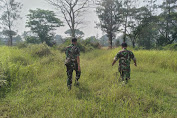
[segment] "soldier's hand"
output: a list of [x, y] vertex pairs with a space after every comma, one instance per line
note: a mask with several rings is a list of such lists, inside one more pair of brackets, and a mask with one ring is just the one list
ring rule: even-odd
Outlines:
[[137, 68], [137, 64], [135, 63], [134, 64]]
[[112, 63], [112, 66], [114, 66], [114, 63]]
[[81, 69], [79, 65], [78, 67], [78, 71], [81, 71]]
[[113, 67], [116, 62], [116, 60], [114, 60], [112, 64]]

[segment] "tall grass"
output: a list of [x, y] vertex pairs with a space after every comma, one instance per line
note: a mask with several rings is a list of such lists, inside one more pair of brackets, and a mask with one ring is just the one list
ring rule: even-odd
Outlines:
[[119, 77], [117, 65], [112, 68], [111, 64], [115, 55], [121, 49], [107, 50], [97, 50], [90, 52], [81, 54], [81, 67], [82, 73], [79, 87], [72, 86], [72, 90], [68, 91], [66, 84], [66, 69], [64, 63], [65, 55], [56, 50], [50, 49], [50, 54], [42, 56], [33, 56], [33, 52], [37, 52], [37, 48], [27, 48], [21, 49], [5, 47], [1, 47], [0, 52], [2, 55], [0, 58], [1, 66], [4, 76], [8, 76], [5, 79], [9, 82], [8, 86], [3, 86], [0, 90], [1, 94], [0, 99], [0, 117], [40, 117], [73, 118], [80, 117], [87, 118], [94, 117], [107, 118], [116, 117], [120, 118], [139, 117], [154, 117], [175, 118], [177, 115], [177, 101], [176, 103], [177, 95], [177, 81], [176, 77], [177, 65], [177, 52], [169, 51], [154, 51], [156, 50], [148, 51], [143, 50], [137, 51], [133, 51], [137, 59], [138, 67], [134, 67], [131, 63], [131, 79], [128, 84], [124, 86], [118, 80]]

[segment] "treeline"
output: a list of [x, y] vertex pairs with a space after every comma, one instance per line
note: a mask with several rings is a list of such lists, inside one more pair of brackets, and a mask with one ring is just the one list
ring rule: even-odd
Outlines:
[[[55, 44], [60, 44], [65, 42], [68, 37], [76, 37], [83, 40], [84, 34], [78, 27], [84, 24], [83, 18], [83, 14], [89, 9], [96, 8], [96, 12], [98, 16], [99, 20], [96, 25], [106, 34], [100, 38], [94, 37], [94, 40], [97, 40], [96, 43], [100, 43], [100, 46], [110, 46], [111, 48], [118, 45], [122, 42], [127, 42], [134, 47], [140, 47], [145, 49], [158, 48], [171, 44], [176, 43], [177, 39], [177, 0], [165, 0], [161, 1], [153, 0], [143, 0], [145, 1], [137, 0], [102, 0], [98, 1], [92, 0], [60, 0], [58, 3], [58, 0], [46, 0], [46, 4], [50, 4], [55, 8], [57, 8], [60, 14], [65, 18], [61, 20], [53, 11], [40, 9], [33, 10], [29, 10], [29, 13], [27, 15], [26, 27], [28, 27], [31, 31], [25, 31], [22, 36], [24, 41], [28, 43], [41, 43], [45, 42], [47, 45], [51, 46]], [[2, 0], [0, 3], [2, 10], [2, 14], [0, 19], [2, 30], [0, 34], [0, 40], [11, 46], [13, 44], [14, 37], [17, 37], [17, 33], [15, 28], [16, 24], [15, 21], [20, 19], [20, 12], [22, 7], [21, 3], [14, 0]], [[67, 26], [70, 28], [64, 33], [69, 36], [66, 38], [62, 38], [61, 36], [54, 33], [56, 29], [63, 26]], [[92, 42], [93, 37], [89, 37]]]
[[[136, 46], [140, 47], [144, 47], [145, 49], [149, 49], [154, 47], [165, 46], [169, 44], [175, 43], [177, 40], [177, 0], [164, 0], [160, 2], [162, 3], [157, 2], [157, 0], [146, 0], [142, 1], [138, 0], [103, 0], [98, 4], [97, 13], [101, 23], [97, 24], [100, 26], [102, 30], [106, 32], [108, 37], [109, 37], [110, 45], [112, 45], [112, 41], [116, 36], [117, 33], [122, 33], [123, 35], [124, 42], [128, 41], [132, 41], [131, 42], [134, 48]], [[141, 4], [143, 5], [138, 5]]]

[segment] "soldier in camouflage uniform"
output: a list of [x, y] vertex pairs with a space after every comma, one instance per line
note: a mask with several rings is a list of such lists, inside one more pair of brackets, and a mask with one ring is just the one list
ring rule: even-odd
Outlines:
[[137, 66], [136, 61], [136, 59], [134, 55], [131, 51], [127, 50], [127, 45], [126, 43], [122, 43], [122, 50], [116, 55], [112, 64], [113, 67], [114, 65], [119, 58], [119, 67], [118, 69], [120, 73], [122, 80], [123, 81], [125, 81], [127, 83], [130, 78], [130, 66], [131, 58], [134, 62], [134, 65]]
[[68, 76], [67, 85], [69, 90], [71, 90], [72, 82], [72, 74], [74, 69], [76, 72], [75, 86], [76, 85], [80, 84], [78, 82], [78, 81], [80, 77], [81, 73], [80, 64], [80, 60], [79, 55], [80, 57], [80, 50], [78, 46], [77, 48], [77, 39], [75, 38], [72, 39], [72, 44], [67, 47], [65, 51], [66, 57], [65, 64], [67, 68], [67, 78]]

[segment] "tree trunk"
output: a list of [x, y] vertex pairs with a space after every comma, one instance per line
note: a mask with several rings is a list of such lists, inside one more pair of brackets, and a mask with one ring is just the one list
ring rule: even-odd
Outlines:
[[126, 9], [125, 22], [124, 35], [123, 42], [126, 42], [126, 38], [127, 34], [126, 35], [127, 31], [127, 27], [128, 17], [128, 2], [126, 2], [127, 9], [126, 7]]
[[135, 47], [135, 41], [133, 39], [132, 43], [134, 49]]
[[72, 37], [75, 38], [76, 38], [75, 31], [75, 14], [73, 8], [71, 6], [72, 19], [71, 17], [72, 27]]
[[109, 39], [110, 47], [112, 50], [112, 40], [113, 36], [112, 33], [109, 33], [109, 37], [108, 35]]
[[126, 24], [125, 22], [124, 33], [123, 38], [123, 42], [127, 41], [126, 40]]
[[[169, 36], [169, 20], [171, 12], [170, 3], [169, 4], [165, 3], [168, 4], [166, 6], [166, 10], [168, 7], [168, 15], [166, 17], [166, 26], [167, 24], [166, 29], [166, 41], [167, 39], [170, 43], [171, 42]], [[167, 3], [167, 0], [166, 1]]]
[[111, 48], [112, 50], [112, 37], [111, 35], [110, 39], [111, 43], [110, 41]]
[[75, 29], [71, 29], [72, 34], [72, 38], [76, 38], [75, 33]]
[[12, 46], [12, 35], [10, 35], [10, 46]]

